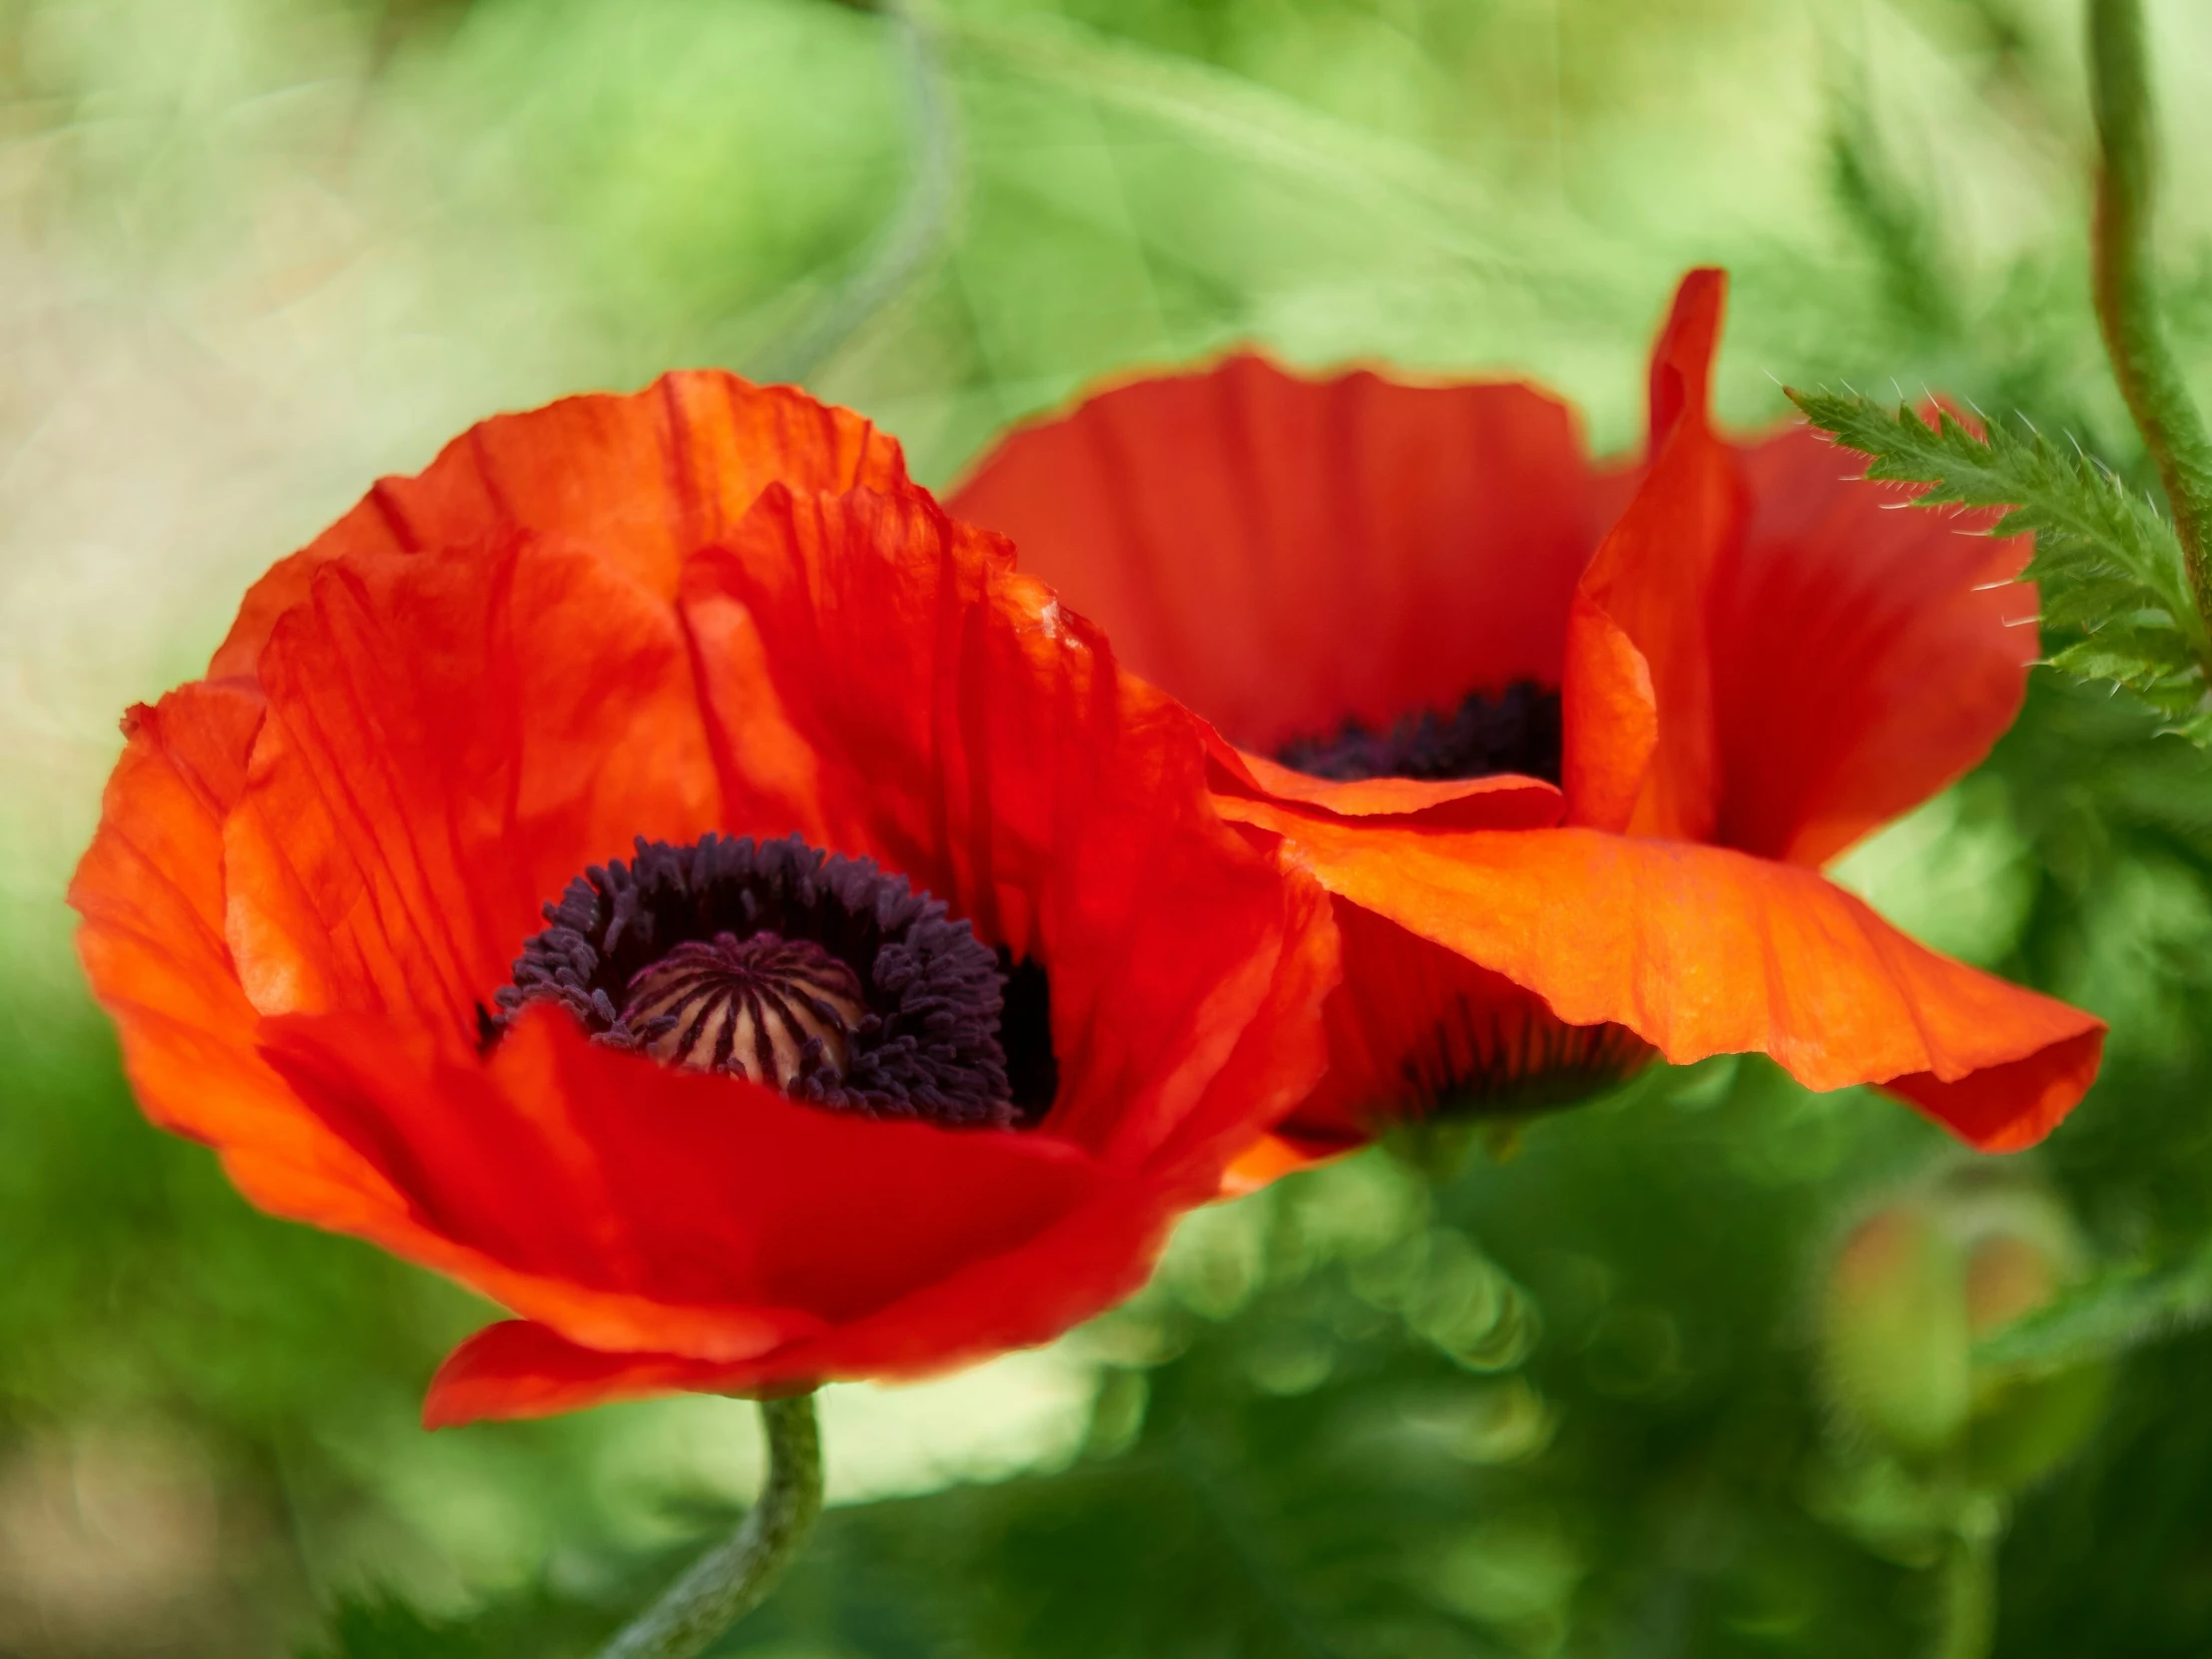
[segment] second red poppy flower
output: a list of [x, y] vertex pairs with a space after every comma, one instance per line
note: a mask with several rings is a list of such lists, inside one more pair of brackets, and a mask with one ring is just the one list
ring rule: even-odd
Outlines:
[[1725, 282], [1714, 271], [1685, 279], [1651, 360], [1649, 449], [1640, 461], [1593, 465], [1565, 404], [1521, 383], [1410, 385], [1363, 371], [1316, 381], [1242, 354], [1204, 372], [1126, 383], [1008, 438], [951, 497], [955, 513], [1012, 537], [1023, 566], [1105, 626], [1129, 662], [1211, 722], [1215, 786], [1226, 813], [1287, 843], [1332, 889], [1345, 938], [1346, 981], [1327, 1006], [1331, 1076], [1247, 1169], [1256, 1174], [1362, 1139], [1389, 1120], [1447, 1112], [1516, 1115], [1584, 1096], [1658, 1053], [1678, 1063], [1724, 1052], [1768, 1052], [1811, 1088], [1881, 1083], [1987, 1151], [2033, 1143], [2077, 1101], [2095, 1074], [2104, 1028], [2094, 1017], [1925, 949], [1820, 873], [1822, 863], [1971, 769], [2017, 713], [2037, 641], [2025, 542], [1979, 536], [1994, 516], [1898, 512], [1899, 490], [1852, 479], [1849, 459], [1803, 428], [1740, 444], [1715, 433], [1706, 410]]

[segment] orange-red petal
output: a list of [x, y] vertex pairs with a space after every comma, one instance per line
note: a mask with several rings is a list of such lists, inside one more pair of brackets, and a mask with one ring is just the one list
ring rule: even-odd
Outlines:
[[1466, 779], [1426, 780], [1386, 777], [1337, 782], [1302, 773], [1264, 757], [1234, 750], [1209, 729], [1209, 746], [1219, 770], [1216, 788], [1312, 807], [1348, 818], [1415, 820], [1425, 825], [1458, 829], [1513, 829], [1550, 827], [1565, 813], [1565, 798], [1558, 787], [1540, 779], [1501, 773]]
[[1656, 347], [1651, 370], [1652, 461], [1628, 507], [1602, 540], [1576, 588], [1569, 627], [1564, 690], [1564, 774], [1571, 824], [1702, 840], [1714, 825], [1719, 784], [1709, 605], [1715, 574], [1742, 535], [1747, 499], [1731, 450], [1711, 430], [1705, 405], [1726, 285], [1723, 273], [1703, 269], [1686, 276]]
[[232, 1175], [259, 1203], [331, 1225], [377, 1218], [396, 1226], [404, 1205], [380, 1177], [303, 1110], [256, 1050], [257, 1015], [236, 981], [224, 936], [225, 910], [222, 822], [245, 788], [246, 757], [263, 720], [263, 699], [249, 682], [189, 684], [126, 719], [127, 749], [107, 788], [101, 825], [71, 883], [70, 900], [83, 917], [77, 943], [93, 992], [117, 1022], [128, 1073], [142, 1106], [157, 1124], [221, 1147]]
[[2078, 1100], [2093, 1078], [2105, 1028], [2094, 1017], [1926, 949], [1814, 871], [1717, 847], [1620, 836], [1581, 829], [1504, 832], [1441, 832], [1359, 827], [1256, 803], [1226, 802], [1223, 811], [1295, 839], [1296, 851], [1334, 892], [1536, 992], [1564, 1022], [1623, 1024], [1679, 1064], [1726, 1052], [1767, 1052], [1813, 1089], [1879, 1082], [1908, 1097], [1984, 1151], [2032, 1145]]
[[1204, 372], [1126, 383], [1006, 439], [949, 499], [954, 515], [1010, 536], [1022, 567], [1105, 628], [1131, 667], [1170, 691], [1242, 747], [1267, 753], [1295, 736], [1332, 733], [1352, 716], [1379, 726], [1525, 678], [1558, 684], [1569, 594], [1598, 534], [1599, 493], [1567, 408], [1519, 384], [1407, 385], [1360, 371], [1321, 381], [1292, 374], [1255, 355], [1237, 355]]
[[[434, 1381], [424, 1413], [432, 1425], [480, 1417], [529, 1415], [682, 1388], [752, 1393], [787, 1391], [840, 1379], [912, 1380], [1016, 1348], [1038, 1345], [1136, 1292], [1148, 1274], [1174, 1218], [1211, 1194], [1179, 1180], [1105, 1178], [1086, 1202], [1069, 1207], [1051, 1226], [1012, 1251], [971, 1253], [956, 1269], [867, 1315], [751, 1359], [719, 1363], [650, 1352], [594, 1351], [539, 1323], [493, 1326], [458, 1349]], [[990, 1190], [954, 1184], [940, 1195], [947, 1204], [992, 1202]], [[870, 1233], [870, 1241], [895, 1252], [894, 1234]]]
[[723, 820], [683, 634], [671, 607], [585, 546], [512, 535], [433, 555], [351, 554], [319, 567], [303, 600], [279, 620], [260, 663], [270, 705], [243, 795], [226, 828], [230, 941], [245, 990], [264, 1014], [377, 1009], [473, 1040], [477, 1008], [502, 982], [523, 939], [541, 925], [538, 909], [588, 863], [627, 853], [634, 834], [690, 840]]
[[250, 674], [276, 618], [304, 599], [314, 570], [342, 555], [410, 553], [529, 532], [585, 538], [601, 556], [662, 597], [673, 596], [680, 565], [690, 551], [727, 533], [774, 479], [807, 489], [898, 488], [906, 481], [899, 445], [862, 417], [786, 386], [757, 386], [723, 370], [672, 371], [636, 395], [587, 394], [481, 422], [448, 444], [422, 474], [382, 479], [344, 518], [272, 569], [249, 591], [235, 625], [211, 665], [211, 677]]
[[1565, 1025], [1534, 991], [1360, 904], [1339, 900], [1336, 907], [1346, 975], [1323, 1009], [1331, 1064], [1322, 1083], [1278, 1129], [1279, 1137], [1310, 1152], [1342, 1149], [1368, 1140], [1381, 1127], [1440, 1110], [1505, 1115], [1528, 1114], [1583, 1098], [1641, 1066], [1650, 1049], [1616, 1025]]

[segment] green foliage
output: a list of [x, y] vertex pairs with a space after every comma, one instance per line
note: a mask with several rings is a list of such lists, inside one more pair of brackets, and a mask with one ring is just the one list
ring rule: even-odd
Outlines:
[[2129, 1264], [2098, 1275], [2049, 1306], [1981, 1344], [1978, 1354], [1987, 1364], [2033, 1370], [2062, 1366], [2088, 1357], [2107, 1358], [2212, 1322], [2212, 1249], [2191, 1260], [2163, 1271]]
[[1869, 478], [1929, 485], [1917, 504], [2005, 508], [1992, 534], [2036, 533], [2036, 554], [2028, 572], [2041, 585], [2045, 626], [2062, 637], [2077, 636], [2050, 654], [2050, 665], [2074, 677], [2123, 685], [2161, 713], [2168, 727], [2202, 746], [2212, 746], [2212, 705], [2207, 702], [2206, 664], [2212, 661], [2212, 641], [2190, 595], [2182, 550], [2170, 523], [2107, 468], [2077, 449], [2062, 448], [2039, 432], [1997, 421], [1978, 432], [1941, 407], [1927, 422], [1903, 404], [1893, 409], [1859, 395], [1792, 391], [1792, 398], [1810, 421], [1845, 447], [1870, 456]]
[[345, 1595], [330, 1614], [326, 1635], [298, 1651], [298, 1659], [583, 1659], [613, 1630], [618, 1618], [609, 1608], [535, 1588], [476, 1611], [466, 1618], [429, 1618], [394, 1594]]
[[465, 1625], [434, 1623], [401, 1602], [390, 1599], [360, 1600], [348, 1598], [332, 1613], [329, 1646], [317, 1645], [301, 1651], [300, 1659], [490, 1659], [494, 1652], [480, 1620]]

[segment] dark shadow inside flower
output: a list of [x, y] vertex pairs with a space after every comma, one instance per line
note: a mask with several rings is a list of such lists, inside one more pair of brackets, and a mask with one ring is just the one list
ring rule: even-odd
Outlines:
[[1339, 901], [1333, 905], [1342, 940], [1346, 977], [1323, 1010], [1332, 1056], [1331, 1071], [1283, 1132], [1317, 1156], [1362, 1143], [1387, 1124], [1478, 1121], [1509, 1124], [1582, 1103], [1634, 1075], [1656, 1055], [1651, 1045], [1619, 1023], [1571, 1024], [1560, 1019], [1538, 994], [1358, 904]]

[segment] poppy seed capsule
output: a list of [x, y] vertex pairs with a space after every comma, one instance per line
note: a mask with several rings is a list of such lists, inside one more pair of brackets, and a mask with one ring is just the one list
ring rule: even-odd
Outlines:
[[656, 1060], [697, 1069], [733, 1072], [785, 1089], [814, 1072], [841, 1082], [848, 1062], [849, 1041], [865, 1014], [861, 988], [851, 968], [809, 940], [787, 941], [771, 931], [743, 939], [725, 931], [711, 941], [687, 941], [632, 976], [622, 1018], [639, 1036], [639, 1049]]
[[674, 1066], [743, 1076], [806, 1102], [877, 1117], [915, 1117], [952, 1127], [1028, 1127], [1042, 1119], [1058, 1087], [1050, 1037], [1049, 988], [1041, 968], [986, 945], [939, 900], [868, 860], [828, 853], [794, 836], [760, 841], [711, 835], [684, 846], [638, 840], [634, 859], [592, 866], [543, 912], [550, 925], [527, 941], [483, 1028], [488, 1045], [534, 1000], [561, 1004], [598, 1042]]

